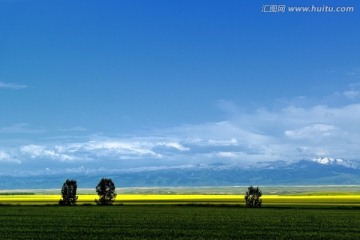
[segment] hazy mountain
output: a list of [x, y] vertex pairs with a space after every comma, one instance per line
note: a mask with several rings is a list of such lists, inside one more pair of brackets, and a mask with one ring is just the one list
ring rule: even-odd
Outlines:
[[90, 188], [95, 186], [101, 177], [109, 177], [113, 179], [118, 187], [153, 186], [215, 186], [254, 185], [300, 185], [323, 184], [329, 185], [334, 184], [360, 184], [360, 162], [341, 159], [325, 158], [309, 160], [302, 160], [291, 162], [282, 161], [268, 162], [261, 162], [251, 165], [246, 166], [234, 164], [226, 164], [219, 162], [207, 165], [203, 164], [172, 167], [159, 167], [106, 171], [84, 171], [67, 173], [53, 172], [46, 174], [41, 174], [34, 176], [0, 176], [0, 189], [6, 189], [52, 188], [60, 188], [66, 178], [72, 178], [78, 180], [78, 186], [82, 188]]

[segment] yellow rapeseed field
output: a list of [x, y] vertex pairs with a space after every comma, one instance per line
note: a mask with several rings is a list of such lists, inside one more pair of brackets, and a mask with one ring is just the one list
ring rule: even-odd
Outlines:
[[[244, 204], [244, 196], [240, 195], [219, 195], [211, 194], [207, 195], [195, 194], [175, 194], [171, 195], [163, 194], [118, 194], [115, 204], [182, 204], [192, 203], [235, 204]], [[343, 195], [340, 194], [336, 195], [312, 195], [308, 196], [298, 195], [265, 195], [262, 197], [264, 206], [269, 205], [360, 205], [360, 194], [352, 195]], [[0, 204], [20, 204], [24, 205], [31, 204], [57, 204], [62, 195], [38, 194], [33, 195], [0, 195]], [[78, 195], [78, 204], [83, 204], [88, 203], [95, 204], [95, 199], [99, 199], [97, 195], [87, 195]]]

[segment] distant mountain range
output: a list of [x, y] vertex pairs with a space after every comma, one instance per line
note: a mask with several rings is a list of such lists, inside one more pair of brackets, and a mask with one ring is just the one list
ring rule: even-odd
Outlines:
[[347, 185], [360, 184], [360, 161], [328, 158], [318, 158], [310, 160], [302, 160], [290, 162], [285, 161], [261, 162], [252, 165], [226, 164], [220, 162], [209, 164], [202, 164], [172, 167], [158, 167], [108, 171], [85, 171], [77, 173], [60, 173], [42, 174], [35, 176], [0, 176], [0, 189], [43, 189], [60, 188], [66, 178], [71, 178], [76, 179], [80, 188], [90, 188], [95, 187], [101, 177], [109, 177], [113, 179], [117, 187], [146, 187], [155, 186], [159, 187], [170, 186], [220, 186], [253, 185], [317, 185], [321, 184], [326, 185]]

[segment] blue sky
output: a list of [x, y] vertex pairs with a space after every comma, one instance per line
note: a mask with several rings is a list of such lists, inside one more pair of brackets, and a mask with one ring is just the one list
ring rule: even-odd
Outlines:
[[160, 1], [58, 1], [0, 0], [0, 152], [1, 174], [42, 172], [50, 170], [79, 169], [104, 169], [182, 165], [213, 162], [246, 163], [260, 161], [283, 160], [290, 161], [304, 158], [327, 157], [359, 159], [360, 131], [357, 124], [360, 120], [360, 19], [358, 1], [286, 1], [286, 6], [353, 6], [355, 13], [261, 13], [263, 4], [285, 4], [278, 1], [231, 0], [225, 1]]

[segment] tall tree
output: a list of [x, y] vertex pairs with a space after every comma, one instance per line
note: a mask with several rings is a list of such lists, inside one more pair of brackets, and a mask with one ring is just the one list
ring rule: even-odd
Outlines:
[[246, 193], [244, 199], [245, 197], [246, 206], [249, 207], [261, 207], [262, 203], [262, 199], [260, 199], [262, 195], [262, 193], [259, 188], [260, 187], [256, 187], [250, 186], [249, 188], [248, 186], [248, 190]]
[[67, 179], [64, 183], [61, 190], [62, 198], [59, 202], [60, 205], [66, 205], [70, 206], [71, 205], [75, 205], [78, 198], [78, 196], [76, 196], [77, 187], [77, 183], [76, 180], [71, 180]]
[[110, 205], [114, 202], [117, 195], [115, 192], [115, 185], [112, 179], [104, 178], [102, 178], [96, 187], [96, 191], [99, 197], [99, 200], [95, 200], [95, 202], [99, 205]]

